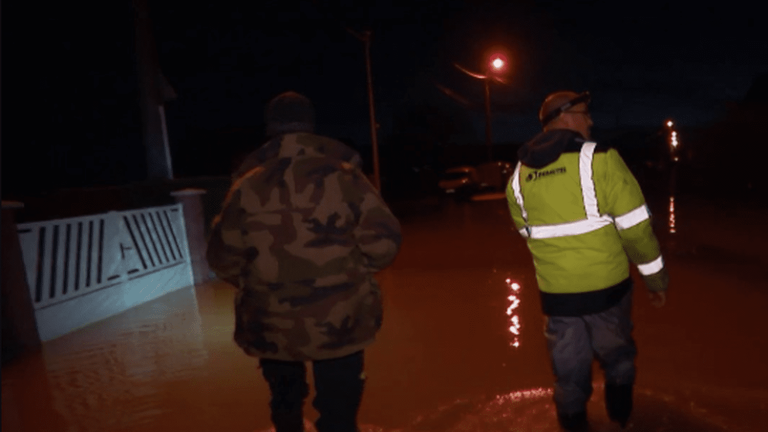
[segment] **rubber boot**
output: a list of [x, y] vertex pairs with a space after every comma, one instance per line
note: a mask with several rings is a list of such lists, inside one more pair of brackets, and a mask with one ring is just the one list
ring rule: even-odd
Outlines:
[[582, 411], [577, 413], [570, 414], [566, 414], [558, 413], [558, 421], [560, 425], [565, 431], [572, 432], [588, 432], [588, 424], [586, 412]]
[[304, 422], [302, 410], [284, 411], [272, 411], [271, 418], [272, 422], [275, 427], [275, 432], [305, 432], [305, 422]]
[[620, 424], [622, 428], [625, 428], [631, 414], [633, 403], [633, 386], [630, 384], [621, 385], [605, 384], [605, 402], [608, 415], [611, 420]]

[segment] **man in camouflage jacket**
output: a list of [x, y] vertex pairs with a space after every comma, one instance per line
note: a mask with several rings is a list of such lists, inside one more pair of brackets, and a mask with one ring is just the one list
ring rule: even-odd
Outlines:
[[317, 395], [313, 403], [320, 413], [317, 431], [356, 431], [356, 417], [363, 389], [363, 349], [372, 342], [382, 323], [382, 304], [380, 290], [373, 275], [388, 266], [394, 259], [401, 241], [399, 222], [361, 171], [361, 159], [357, 153], [340, 142], [314, 134], [314, 112], [308, 99], [290, 91], [272, 100], [267, 110], [267, 129], [272, 139], [246, 159], [224, 202], [222, 211], [214, 220], [207, 253], [208, 262], [219, 278], [237, 287], [235, 341], [248, 355], [259, 357], [262, 370], [272, 392], [272, 420], [278, 432], [303, 430], [302, 404], [308, 393], [303, 361], [312, 361]]

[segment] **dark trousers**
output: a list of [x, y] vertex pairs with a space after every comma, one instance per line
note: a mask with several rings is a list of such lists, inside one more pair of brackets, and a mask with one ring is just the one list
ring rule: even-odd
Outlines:
[[[361, 401], [364, 387], [363, 364], [363, 350], [345, 357], [312, 362], [316, 394], [312, 405], [321, 414], [315, 424], [318, 432], [357, 432], [357, 414]], [[271, 393], [271, 419], [277, 432], [303, 432], [303, 404], [309, 392], [306, 376], [306, 368], [304, 362], [295, 362], [265, 359], [261, 359], [260, 363], [264, 377], [269, 385]]]
[[565, 317], [551, 316], [547, 318], [546, 335], [554, 373], [556, 378], [554, 400], [558, 413], [567, 415], [585, 411], [587, 402], [592, 394], [592, 361], [596, 356], [604, 372], [606, 387], [615, 386], [632, 386], [635, 378], [635, 367], [634, 362], [636, 354], [635, 344], [631, 335], [633, 324], [631, 319], [632, 291], [630, 290], [618, 304], [600, 313], [573, 317]]

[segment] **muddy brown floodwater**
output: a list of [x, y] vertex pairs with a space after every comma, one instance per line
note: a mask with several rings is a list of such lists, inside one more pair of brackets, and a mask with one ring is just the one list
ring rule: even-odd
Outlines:
[[[512, 230], [505, 200], [489, 200], [461, 204], [429, 202], [411, 205], [403, 221], [404, 243], [394, 266], [379, 274], [385, 301], [385, 321], [376, 343], [366, 351], [367, 384], [360, 416], [362, 432], [467, 431], [558, 431], [552, 401], [552, 377], [543, 334], [543, 322], [531, 259], [523, 240]], [[52, 432], [269, 431], [268, 393], [255, 359], [247, 357], [232, 343], [234, 290], [219, 281], [183, 289], [45, 344], [41, 352], [19, 358], [2, 368], [2, 431], [7, 432]], [[768, 308], [767, 211], [666, 196], [653, 206], [655, 230], [661, 241], [672, 278], [667, 306], [659, 310], [650, 306], [637, 272], [634, 305], [635, 337], [639, 348], [635, 408], [628, 431], [764, 431], [768, 422], [768, 362], [763, 315]], [[595, 390], [589, 405], [589, 418], [595, 431], [618, 431], [605, 417], [600, 369], [594, 365]], [[306, 417], [309, 424], [318, 416], [307, 403]]]

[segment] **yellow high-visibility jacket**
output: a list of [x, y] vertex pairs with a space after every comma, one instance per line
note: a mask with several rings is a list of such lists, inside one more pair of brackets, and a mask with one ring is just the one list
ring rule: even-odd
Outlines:
[[541, 133], [520, 150], [520, 160], [508, 184], [506, 193], [512, 218], [520, 234], [525, 237], [533, 258], [545, 314], [569, 316], [600, 312], [617, 303], [632, 286], [629, 276], [629, 260], [636, 265], [650, 291], [663, 291], [667, 289], [668, 277], [657, 239], [652, 230], [649, 211], [638, 183], [616, 150], [585, 141], [577, 132], [560, 129]]

